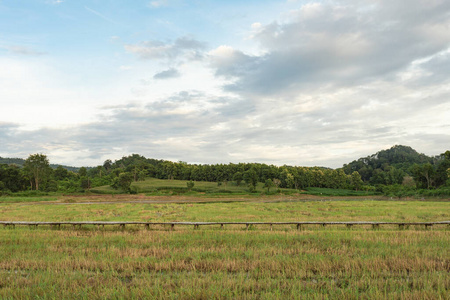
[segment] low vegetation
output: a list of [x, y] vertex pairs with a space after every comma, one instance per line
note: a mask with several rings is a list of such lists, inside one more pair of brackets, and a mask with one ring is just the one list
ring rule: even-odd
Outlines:
[[[153, 226], [147, 231], [143, 226], [127, 226], [125, 230], [114, 227], [99, 228], [89, 225], [76, 230], [68, 225], [56, 230], [46, 226], [34, 227], [0, 228], [0, 298], [87, 299], [142, 299], [146, 298], [209, 299], [386, 299], [447, 299], [450, 286], [448, 245], [450, 241], [447, 227], [442, 225], [427, 229], [420, 227], [401, 230], [394, 226], [386, 226], [376, 230], [360, 227], [355, 228], [306, 226], [299, 232], [294, 226], [275, 226], [272, 232], [268, 226], [250, 227], [226, 225], [223, 230], [219, 226], [201, 227], [199, 231], [189, 227], [168, 228]], [[184, 221], [267, 221], [306, 220], [342, 221], [349, 220], [412, 221], [449, 220], [448, 202], [392, 201], [267, 201], [263, 199], [240, 202], [221, 201], [202, 203], [111, 203], [85, 204], [87, 199], [67, 196], [52, 201], [61, 205], [52, 205], [48, 202], [0, 204], [2, 218], [13, 220], [103, 220]], [[104, 195], [98, 201], [106, 201], [113, 197]]]

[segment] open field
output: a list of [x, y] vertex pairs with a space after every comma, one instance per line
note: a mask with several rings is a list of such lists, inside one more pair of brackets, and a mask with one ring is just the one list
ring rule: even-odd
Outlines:
[[137, 196], [121, 197], [83, 197], [65, 196], [57, 197], [50, 201], [38, 202], [0, 203], [1, 220], [16, 221], [132, 221], [155, 222], [197, 221], [218, 222], [225, 221], [272, 222], [295, 221], [363, 221], [408, 222], [445, 221], [450, 219], [450, 202], [413, 201], [354, 200], [350, 199], [334, 198], [323, 199], [310, 196], [300, 201], [293, 198], [265, 197], [252, 199], [238, 198], [204, 199], [200, 202], [188, 197], [142, 197]]
[[[257, 183], [254, 193], [250, 193], [248, 187], [244, 182], [238, 187], [235, 182], [220, 182], [220, 186], [217, 182], [195, 181], [192, 190], [187, 190], [187, 180], [167, 180], [152, 178], [147, 178], [143, 181], [133, 182], [131, 187], [139, 193], [143, 193], [154, 196], [163, 195], [174, 195], [185, 194], [189, 196], [206, 197], [217, 197], [234, 195], [249, 196], [257, 196], [261, 194], [276, 194], [281, 192], [286, 195], [299, 194], [307, 194], [309, 191], [300, 191], [296, 189], [270, 187], [269, 192], [262, 182]], [[359, 191], [340, 189], [308, 188], [312, 194], [318, 195], [343, 196], [362, 196], [375, 195], [374, 192]], [[95, 187], [91, 192], [103, 194], [112, 194], [120, 192], [109, 186]]]
[[[229, 225], [224, 230], [213, 226], [195, 230], [191, 227], [178, 227], [172, 232], [169, 227], [156, 226], [147, 231], [141, 226], [127, 226], [125, 230], [114, 227], [100, 228], [85, 226], [78, 230], [64, 225], [59, 230], [44, 226], [36, 229], [25, 227], [0, 227], [0, 298], [112, 299], [116, 298], [239, 299], [343, 299], [448, 299], [450, 287], [450, 232], [448, 226], [435, 226], [429, 231], [422, 227], [400, 230], [394, 226], [377, 229], [359, 228], [305, 226], [303, 231], [294, 230], [290, 225], [275, 227], [259, 226], [247, 230], [241, 225]], [[402, 221], [407, 222], [442, 221], [450, 219], [449, 202], [419, 201], [382, 201], [333, 198], [323, 201], [311, 196], [303, 199], [271, 197], [255, 198], [203, 199], [201, 203], [187, 197], [151, 197], [138, 195], [118, 196], [90, 197], [58, 196], [42, 202], [0, 203], [1, 220], [32, 221], [231, 221]], [[107, 203], [113, 197], [117, 202]]]

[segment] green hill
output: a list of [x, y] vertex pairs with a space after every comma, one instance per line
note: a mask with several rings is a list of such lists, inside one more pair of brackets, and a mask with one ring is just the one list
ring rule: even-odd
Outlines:
[[[18, 167], [23, 167], [24, 163], [25, 163], [25, 159], [19, 158], [6, 158], [0, 157], [0, 164], [15, 165], [20, 166]], [[54, 169], [55, 169], [59, 166], [61, 166], [69, 171], [78, 172], [79, 168], [79, 167], [66, 166], [57, 164], [50, 164], [50, 167]]]
[[375, 184], [386, 184], [401, 183], [400, 179], [407, 175], [411, 175], [411, 167], [416, 164], [421, 165], [429, 163], [430, 164], [434, 164], [438, 159], [438, 157], [430, 157], [424, 154], [419, 153], [415, 150], [408, 146], [396, 145], [389, 149], [383, 150], [369, 156], [361, 158], [343, 166], [343, 169], [346, 174], [350, 174], [355, 171], [359, 172], [363, 180]]

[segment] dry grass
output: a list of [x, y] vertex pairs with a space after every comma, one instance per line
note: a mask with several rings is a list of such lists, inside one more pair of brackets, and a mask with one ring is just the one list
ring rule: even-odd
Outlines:
[[[293, 226], [274, 226], [271, 232], [269, 226], [258, 226], [247, 229], [242, 225], [227, 225], [223, 231], [219, 226], [203, 227], [199, 230], [178, 225], [173, 232], [170, 227], [152, 226], [149, 231], [140, 226], [127, 226], [125, 230], [114, 227], [97, 228], [89, 225], [76, 230], [69, 226], [62, 226], [59, 230], [44, 226], [35, 229], [26, 227], [0, 227], [0, 299], [251, 299], [448, 299], [450, 286], [449, 226], [434, 226], [430, 231], [421, 227], [399, 230], [398, 226], [387, 226], [373, 231], [370, 227], [355, 227], [351, 229], [335, 226], [305, 226], [300, 232]], [[437, 221], [450, 219], [448, 202], [382, 201], [360, 201], [294, 202], [290, 199], [276, 199], [282, 202], [271, 202], [264, 198], [253, 202], [169, 203], [145, 203], [77, 204], [81, 199], [75, 198], [74, 204], [62, 205], [11, 203], [0, 204], [2, 220], [34, 221], [115, 220], [134, 221], [327, 221]]]
[[0, 298], [29, 298], [33, 297], [75, 299], [84, 298], [179, 298], [183, 299], [238, 298], [245, 299], [302, 298], [329, 298], [368, 299], [381, 298], [444, 299], [448, 296], [450, 263], [448, 248], [449, 236], [447, 229], [427, 231], [410, 231], [382, 230], [374, 231], [331, 228], [322, 230], [288, 231], [246, 231], [239, 228], [226, 230], [212, 229], [194, 230], [182, 227], [174, 231], [151, 230], [147, 231], [130, 229], [125, 231], [84, 229], [80, 230], [65, 229], [59, 230], [18, 228], [14, 230], [2, 229], [0, 233], [1, 252], [0, 257]]

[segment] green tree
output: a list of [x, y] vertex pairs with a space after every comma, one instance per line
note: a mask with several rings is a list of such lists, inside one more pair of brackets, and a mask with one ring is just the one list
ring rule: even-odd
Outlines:
[[122, 189], [123, 191], [130, 192], [131, 189], [130, 189], [132, 181], [133, 181], [133, 176], [131, 173], [127, 172], [121, 172], [118, 177], [114, 178], [112, 186], [115, 189]]
[[113, 164], [111, 160], [110, 159], [106, 159], [108, 160], [104, 160], [106, 161], [104, 162], [103, 167], [106, 171], [107, 172], [109, 172], [112, 167], [112, 163]]
[[258, 180], [257, 174], [255, 170], [253, 169], [247, 170], [249, 171], [244, 172], [243, 177], [247, 184], [252, 187], [255, 188], [257, 188], [256, 187]]
[[362, 182], [361, 175], [356, 171], [354, 171], [351, 175], [351, 184], [354, 189], [358, 191], [359, 190], [361, 189], [363, 185], [363, 180]]
[[91, 181], [88, 176], [83, 176], [85, 177], [81, 177], [81, 184], [80, 182], [81, 188], [82, 188], [86, 190], [89, 190], [91, 187]]
[[63, 180], [69, 177], [69, 171], [63, 167], [62, 166], [58, 166], [55, 170], [54, 172], [54, 176], [56, 180]]
[[85, 167], [81, 167], [78, 171], [78, 173], [80, 177], [84, 177], [87, 176], [87, 168]]
[[138, 175], [138, 181], [144, 181], [146, 177], [146, 175], [145, 170], [144, 172], [143, 170], [139, 172]]
[[264, 188], [268, 188], [267, 189], [268, 194], [270, 192], [270, 188], [274, 186], [275, 186], [275, 185], [271, 179], [266, 179], [264, 186]]
[[238, 171], [238, 172], [235, 173], [233, 177], [233, 179], [236, 183], [237, 186], [241, 186], [240, 185], [243, 179], [243, 175], [242, 173]]
[[102, 175], [103, 167], [101, 166], [97, 166], [97, 168], [96, 169], [99, 176], [101, 179]]
[[191, 191], [195, 184], [194, 181], [188, 181], [187, 183], [187, 187], [189, 191]]
[[415, 181], [419, 188], [425, 188], [429, 189], [432, 187], [434, 179], [435, 171], [433, 167], [434, 166], [429, 163], [428, 163], [420, 165], [416, 164], [411, 167], [411, 171]]
[[26, 188], [27, 182], [25, 178], [23, 173], [19, 167], [15, 165], [0, 164], [0, 180], [3, 184], [3, 190], [8, 190], [12, 192], [17, 192]]
[[35, 190], [39, 190], [39, 185], [45, 180], [46, 180], [50, 171], [49, 161], [46, 155], [42, 154], [34, 154], [29, 156], [26, 160], [24, 164], [24, 169], [30, 179], [30, 183], [32, 187], [34, 186]]

